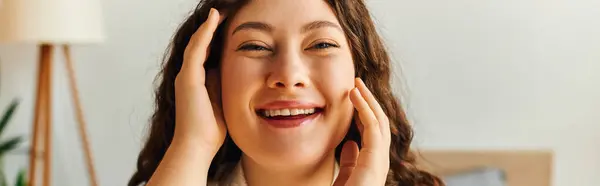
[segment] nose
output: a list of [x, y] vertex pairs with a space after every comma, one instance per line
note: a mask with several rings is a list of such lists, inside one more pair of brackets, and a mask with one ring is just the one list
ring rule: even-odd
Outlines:
[[309, 69], [308, 71], [307, 63], [304, 62], [299, 54], [292, 52], [287, 52], [276, 56], [271, 66], [269, 75], [267, 79], [267, 84], [269, 88], [278, 89], [285, 89], [290, 90], [300, 88], [305, 88], [310, 86]]

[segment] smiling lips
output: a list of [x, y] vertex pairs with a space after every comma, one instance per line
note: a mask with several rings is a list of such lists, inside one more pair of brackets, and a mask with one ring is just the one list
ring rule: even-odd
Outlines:
[[274, 101], [276, 102], [271, 102], [256, 109], [256, 112], [265, 123], [276, 128], [291, 128], [300, 126], [304, 124], [308, 123], [321, 114], [324, 108], [315, 104], [297, 101]]
[[286, 108], [284, 109], [275, 109], [263, 110], [262, 114], [267, 117], [289, 116], [308, 115], [312, 114], [316, 111], [315, 110], [314, 108], [306, 109], [291, 108], [291, 109]]

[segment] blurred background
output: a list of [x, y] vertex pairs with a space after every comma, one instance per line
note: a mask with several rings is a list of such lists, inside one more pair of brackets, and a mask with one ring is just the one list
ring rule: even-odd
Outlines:
[[[600, 175], [600, 62], [600, 0], [515, 0], [493, 1], [461, 0], [447, 1], [367, 0], [378, 26], [395, 60], [396, 90], [405, 97], [408, 113], [416, 131], [414, 146], [421, 150], [477, 151], [508, 151], [533, 150], [550, 151], [553, 155], [550, 182], [555, 186], [596, 186]], [[72, 56], [98, 178], [101, 186], [125, 185], [134, 170], [153, 108], [153, 85], [164, 52], [175, 29], [187, 14], [195, 7], [197, 0], [102, 0], [101, 5], [106, 39], [100, 44], [72, 46]], [[3, 156], [4, 169], [11, 184], [19, 171], [28, 167], [28, 150], [34, 111], [38, 63], [38, 47], [34, 44], [1, 44], [0, 49], [0, 108], [4, 111], [14, 99], [19, 99], [20, 103], [0, 140], [15, 136], [23, 136], [25, 141], [13, 151]], [[53, 185], [68, 186], [88, 185], [88, 180], [67, 77], [63, 55], [59, 49], [54, 56], [53, 94]]]

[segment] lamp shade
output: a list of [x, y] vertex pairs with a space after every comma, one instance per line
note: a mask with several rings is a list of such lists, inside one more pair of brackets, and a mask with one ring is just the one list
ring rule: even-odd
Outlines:
[[104, 41], [104, 32], [102, 14], [100, 0], [0, 0], [0, 42], [32, 42], [37, 43], [60, 44], [95, 43]]

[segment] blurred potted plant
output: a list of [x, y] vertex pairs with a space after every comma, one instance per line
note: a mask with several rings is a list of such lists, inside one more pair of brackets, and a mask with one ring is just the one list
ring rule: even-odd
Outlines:
[[[4, 139], [3, 135], [4, 131], [19, 103], [19, 101], [15, 99], [11, 103], [0, 119], [0, 186], [6, 186], [8, 185], [5, 173], [4, 164], [4, 156], [9, 152], [13, 150], [18, 147], [18, 146], [22, 141], [22, 137], [20, 136], [13, 137], [6, 140], [2, 140]], [[18, 174], [15, 183], [16, 186], [26, 186], [25, 177], [26, 170], [21, 170]]]

